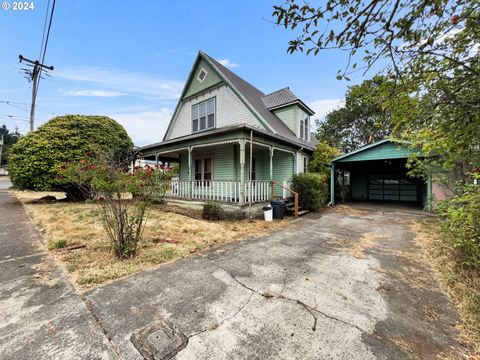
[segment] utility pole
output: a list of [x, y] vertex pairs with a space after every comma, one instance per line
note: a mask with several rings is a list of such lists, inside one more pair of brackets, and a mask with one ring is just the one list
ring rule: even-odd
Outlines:
[[3, 150], [4, 140], [4, 136], [2, 133], [2, 138], [0, 140], [0, 165], [1, 167], [2, 156]]
[[47, 66], [41, 63], [37, 60], [34, 61], [26, 58], [21, 55], [18, 56], [21, 63], [23, 61], [30, 64], [33, 66], [33, 70], [31, 71], [30, 78], [32, 81], [32, 98], [30, 116], [30, 131], [34, 131], [34, 123], [35, 109], [36, 99], [38, 88], [38, 83], [41, 72], [44, 69], [53, 71], [55, 67], [51, 66]]

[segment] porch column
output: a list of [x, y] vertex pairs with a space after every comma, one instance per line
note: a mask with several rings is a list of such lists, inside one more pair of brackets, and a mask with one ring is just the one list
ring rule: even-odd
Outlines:
[[333, 206], [335, 203], [335, 163], [332, 163], [331, 172], [330, 186], [331, 196], [331, 205]]
[[191, 200], [192, 196], [192, 192], [193, 190], [192, 183], [192, 150], [190, 145], [188, 148], [188, 181], [189, 179], [188, 186], [189, 197]]
[[273, 158], [274, 148], [272, 147], [270, 147], [269, 155], [270, 167], [270, 171], [269, 175], [270, 177], [270, 181], [273, 181]]
[[297, 162], [298, 158], [298, 152], [295, 152], [291, 155], [293, 155], [293, 173], [294, 175], [298, 174], [298, 166]]
[[246, 143], [245, 139], [241, 139], [239, 140], [240, 154], [240, 204], [243, 204], [245, 200], [245, 143]]

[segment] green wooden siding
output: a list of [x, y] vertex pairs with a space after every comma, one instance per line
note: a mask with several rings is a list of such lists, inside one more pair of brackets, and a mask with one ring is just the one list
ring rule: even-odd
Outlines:
[[391, 142], [386, 142], [358, 152], [335, 161], [338, 163], [342, 162], [361, 161], [376, 160], [391, 159], [406, 158], [415, 152], [407, 146]]
[[182, 180], [189, 180], [188, 177], [188, 154], [187, 152], [183, 152], [180, 154], [179, 169], [179, 179]]
[[[184, 98], [193, 95], [202, 91], [218, 83], [222, 82], [222, 79], [218, 76], [216, 72], [207, 62], [202, 59], [194, 70], [192, 79], [184, 96]], [[202, 67], [208, 72], [206, 77], [202, 83], [197, 78], [199, 72]]]
[[[280, 151], [275, 151], [273, 158], [273, 180], [282, 185], [284, 180], [286, 179], [290, 180], [293, 175], [294, 160], [292, 154]], [[282, 196], [283, 190], [277, 186], [275, 192], [275, 196]]]
[[295, 105], [294, 105], [286, 107], [274, 111], [274, 113], [298, 136], [299, 122], [298, 124], [299, 112], [299, 107]]
[[[194, 149], [192, 153], [192, 179], [194, 176], [193, 172], [194, 170], [194, 163], [196, 158], [200, 158], [211, 157], [213, 162], [213, 180], [235, 180], [234, 150], [234, 145], [232, 144], [219, 146]], [[188, 180], [188, 153], [186, 152], [181, 154], [180, 159], [180, 180]]]

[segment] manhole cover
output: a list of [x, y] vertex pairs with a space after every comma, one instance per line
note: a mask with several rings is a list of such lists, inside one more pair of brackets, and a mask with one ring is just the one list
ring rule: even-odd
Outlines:
[[165, 321], [161, 321], [150, 325], [132, 335], [131, 340], [135, 347], [142, 355], [145, 359], [162, 360], [167, 360], [173, 357], [187, 345], [188, 339], [185, 335], [178, 331], [170, 324]]

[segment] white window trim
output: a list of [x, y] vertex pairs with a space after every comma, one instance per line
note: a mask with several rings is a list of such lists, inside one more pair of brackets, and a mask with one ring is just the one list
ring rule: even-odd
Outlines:
[[[191, 130], [192, 134], [194, 133], [198, 133], [210, 130], [216, 128], [217, 116], [217, 107], [216, 96], [214, 96], [207, 99], [201, 101], [197, 103], [191, 105]], [[207, 104], [209, 100], [213, 100], [213, 108], [214, 122], [212, 127], [208, 127], [208, 108]], [[205, 108], [206, 114], [205, 125], [206, 125], [205, 129], [200, 129], [200, 104], [203, 104], [201, 103], [205, 103]], [[193, 126], [193, 121], [195, 120], [193, 117], [193, 109], [196, 105], [198, 108], [198, 118], [195, 118], [198, 120], [197, 125], [197, 129], [195, 132]]]
[[[304, 118], [302, 118], [300, 119], [299, 128], [299, 138], [304, 140], [309, 141], [310, 133], [310, 117], [308, 116]], [[307, 122], [308, 126], [305, 126]], [[302, 133], [302, 129], [303, 127], [303, 131]]]
[[[193, 180], [196, 181], [213, 181], [214, 179], [214, 157], [211, 155], [205, 155], [203, 156], [198, 156], [193, 158]], [[211, 179], [209, 180], [205, 180], [204, 177], [205, 171], [204, 166], [205, 162], [204, 164], [205, 159], [211, 159]], [[196, 173], [195, 168], [195, 164], [197, 160], [201, 160], [201, 169], [202, 179], [198, 180], [195, 179], [195, 175]]]
[[[197, 80], [201, 83], [203, 83], [206, 78], [208, 74], [208, 71], [204, 68], [202, 67], [198, 73], [197, 76]], [[200, 76], [200, 75], [203, 71], [205, 74], [205, 75], [202, 80]]]

